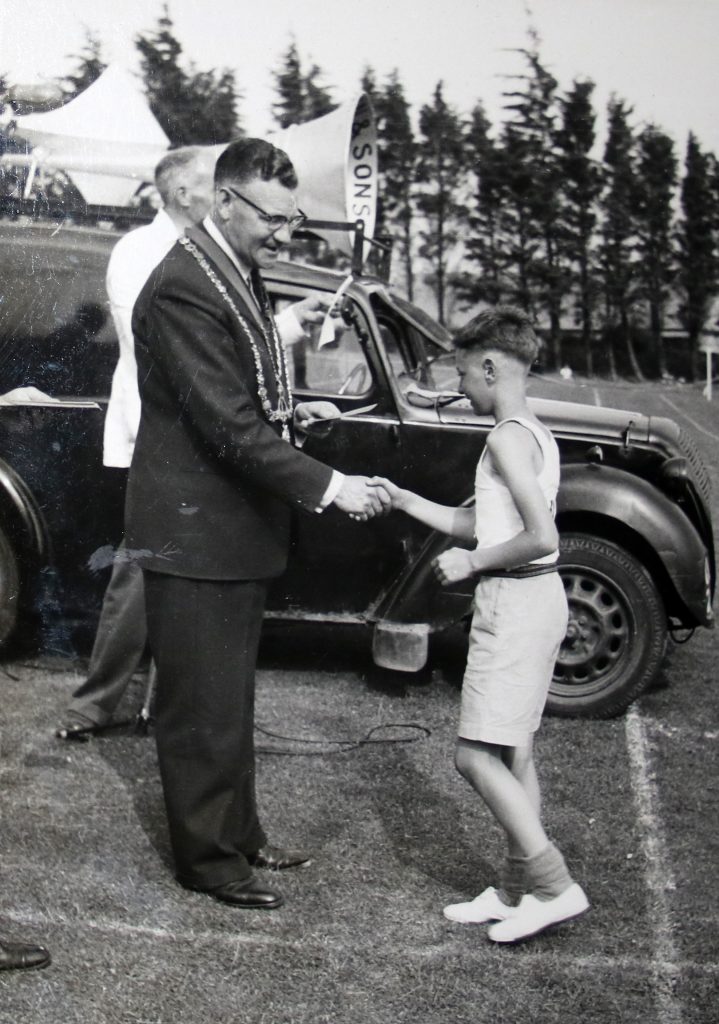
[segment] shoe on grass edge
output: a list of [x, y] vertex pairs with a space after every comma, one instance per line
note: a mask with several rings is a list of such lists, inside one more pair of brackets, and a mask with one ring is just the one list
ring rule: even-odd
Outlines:
[[589, 902], [583, 890], [577, 883], [574, 883], [560, 895], [548, 901], [540, 900], [530, 893], [524, 895], [511, 918], [498, 922], [488, 928], [488, 936], [491, 941], [502, 943], [509, 943], [518, 941], [536, 934], [548, 927], [574, 918], [585, 912], [589, 907]]
[[495, 888], [490, 886], [474, 899], [466, 902], [447, 905], [443, 909], [443, 913], [446, 918], [454, 922], [480, 924], [492, 921], [502, 921], [510, 917], [517, 912], [518, 908], [504, 903], [500, 898]]

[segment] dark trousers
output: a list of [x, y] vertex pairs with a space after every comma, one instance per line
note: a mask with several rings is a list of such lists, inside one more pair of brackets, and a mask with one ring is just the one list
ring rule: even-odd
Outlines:
[[267, 586], [264, 581], [209, 581], [144, 572], [149, 643], [158, 673], [155, 713], [157, 749], [177, 878], [184, 886], [207, 890], [252, 874], [245, 855], [256, 852], [266, 841], [257, 816], [255, 787], [254, 720], [255, 668]]
[[126, 558], [124, 539], [117, 550], [110, 580], [106, 589], [86, 679], [75, 691], [68, 706], [68, 712], [82, 716], [98, 726], [105, 726], [110, 720], [142, 658], [147, 641], [143, 578], [142, 571], [135, 562]]

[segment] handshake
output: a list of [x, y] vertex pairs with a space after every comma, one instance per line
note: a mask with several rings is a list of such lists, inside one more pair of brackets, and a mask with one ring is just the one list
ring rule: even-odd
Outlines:
[[[433, 529], [466, 542], [464, 547], [454, 547], [442, 552], [433, 560], [432, 567], [439, 582], [446, 587], [478, 574], [482, 566], [475, 561], [479, 552], [466, 549], [469, 543], [476, 544], [474, 508], [451, 508], [436, 504], [379, 476], [352, 475], [344, 477], [342, 484], [332, 503], [354, 520], [364, 521], [394, 510], [402, 511]], [[322, 430], [331, 430], [331, 422], [343, 416], [333, 403], [320, 401], [299, 404], [295, 411], [295, 428], [300, 433], [305, 432], [315, 423]]]
[[356, 521], [365, 521], [379, 515], [383, 515], [399, 507], [397, 501], [401, 490], [385, 478], [358, 476], [346, 476], [340, 490], [334, 499], [334, 504]]

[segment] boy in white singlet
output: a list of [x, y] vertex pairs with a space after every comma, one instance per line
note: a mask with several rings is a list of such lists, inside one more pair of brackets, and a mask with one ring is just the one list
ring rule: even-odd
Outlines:
[[480, 795], [507, 836], [507, 853], [496, 888], [489, 887], [473, 900], [444, 907], [445, 917], [463, 923], [492, 923], [487, 935], [500, 944], [518, 941], [584, 912], [589, 904], [581, 887], [572, 880], [560, 850], [549, 840], [540, 818], [540, 793], [533, 757], [533, 735], [539, 726], [557, 654], [567, 626], [567, 602], [557, 570], [558, 536], [554, 521], [555, 500], [559, 483], [559, 455], [555, 440], [529, 408], [526, 397], [527, 376], [538, 351], [538, 342], [528, 316], [514, 307], [500, 306], [479, 313], [454, 339], [461, 389], [478, 414], [492, 414], [496, 422], [477, 466], [475, 508], [442, 506], [376, 477], [391, 495], [393, 509], [401, 510], [434, 529], [476, 546], [451, 548], [436, 558], [435, 572], [444, 585], [479, 576], [465, 673], [455, 762], [458, 770]]

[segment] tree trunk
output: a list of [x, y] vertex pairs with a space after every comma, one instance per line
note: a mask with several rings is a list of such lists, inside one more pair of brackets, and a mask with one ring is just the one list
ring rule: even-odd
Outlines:
[[560, 370], [562, 363], [562, 353], [560, 321], [559, 311], [554, 307], [550, 309], [550, 336], [555, 368]]
[[627, 315], [626, 310], [622, 310], [621, 317], [621, 331], [628, 355], [631, 368], [634, 375], [638, 380], [643, 382], [646, 379], [639, 364], [631, 335], [631, 331]]
[[699, 379], [703, 371], [701, 363], [701, 358], [702, 354], [699, 348], [699, 329], [694, 329], [689, 331], [689, 357], [688, 361], [689, 371], [689, 379], [693, 382]]
[[406, 290], [409, 301], [413, 301], [414, 293], [414, 276], [412, 258], [412, 244], [411, 221], [411, 215], [404, 216], [403, 231], [403, 245], [404, 251], [405, 273]]
[[414, 278], [411, 247], [411, 233], [409, 224], [406, 224], [404, 229], [403, 250], [405, 269], [405, 279], [407, 295], [409, 301], [413, 301], [414, 293]]
[[583, 349], [585, 356], [585, 369], [588, 377], [592, 377], [594, 372], [593, 362], [592, 341], [592, 337], [589, 323], [585, 318], [583, 313], [582, 326], [582, 339]]
[[445, 326], [445, 260], [444, 229], [445, 221], [440, 207], [437, 225], [437, 237], [436, 280], [437, 284], [436, 289], [438, 312], [438, 320], [441, 325]]
[[655, 301], [651, 301], [650, 306], [650, 321], [653, 347], [658, 371], [660, 378], [666, 376], [666, 361], [663, 340], [663, 327], [661, 306], [659, 302]]
[[580, 271], [580, 294], [581, 310], [582, 340], [585, 357], [586, 372], [589, 377], [593, 376], [594, 369], [593, 364], [592, 337], [592, 313], [589, 292], [589, 279], [586, 261], [582, 260]]
[[616, 363], [616, 359], [613, 342], [610, 337], [607, 340], [607, 351], [610, 377], [612, 381], [616, 381], [618, 377]]

